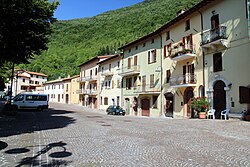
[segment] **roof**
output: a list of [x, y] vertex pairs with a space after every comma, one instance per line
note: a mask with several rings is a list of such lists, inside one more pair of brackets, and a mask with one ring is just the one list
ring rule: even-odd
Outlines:
[[97, 63], [98, 64], [102, 64], [114, 59], [120, 57], [118, 56], [122, 56], [119, 54], [115, 54], [117, 55], [113, 55], [113, 56], [106, 59], [102, 61]]
[[93, 58], [77, 66], [80, 67], [89, 63], [95, 60], [98, 60], [103, 58], [107, 58], [112, 56], [114, 55], [104, 55], [100, 56], [96, 56]]
[[80, 75], [76, 75], [71, 77], [65, 78], [63, 78], [63, 81], [69, 80], [80, 77]]
[[48, 81], [45, 83], [44, 84], [44, 85], [48, 84], [55, 83], [63, 82], [63, 79], [55, 79], [57, 80]]
[[18, 74], [18, 77], [20, 77], [31, 78], [23, 74]]
[[43, 76], [47, 77], [48, 76], [42, 73], [40, 73], [27, 71], [26, 72], [33, 75]]
[[168, 28], [176, 23], [181, 20], [185, 18], [189, 15], [199, 10], [200, 9], [216, 0], [202, 0], [202, 1], [191, 8], [178, 16], [173, 19], [158, 29], [140, 38], [125, 45], [119, 48], [121, 50], [128, 47], [141, 42], [147, 39], [155, 36], [159, 34], [164, 30]]

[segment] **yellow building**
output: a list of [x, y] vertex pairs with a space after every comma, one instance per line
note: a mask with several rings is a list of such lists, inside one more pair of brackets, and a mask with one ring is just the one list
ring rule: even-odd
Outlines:
[[63, 79], [64, 85], [64, 103], [69, 104], [78, 104], [79, 102], [79, 96], [76, 92], [79, 88], [79, 82], [76, 81], [79, 79], [79, 75], [76, 75], [71, 77], [65, 78]]

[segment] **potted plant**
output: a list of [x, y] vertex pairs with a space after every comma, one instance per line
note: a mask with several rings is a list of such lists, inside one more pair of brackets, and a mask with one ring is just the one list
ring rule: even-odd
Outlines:
[[206, 113], [210, 105], [210, 103], [208, 101], [207, 97], [195, 97], [197, 98], [192, 98], [191, 107], [198, 113], [199, 117], [199, 118], [203, 118], [204, 119], [206, 115]]

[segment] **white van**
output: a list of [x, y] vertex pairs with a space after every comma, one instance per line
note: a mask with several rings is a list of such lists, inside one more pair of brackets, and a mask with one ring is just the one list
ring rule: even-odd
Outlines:
[[39, 110], [48, 109], [48, 95], [46, 94], [19, 94], [15, 96], [12, 101], [12, 105], [17, 109], [37, 109]]

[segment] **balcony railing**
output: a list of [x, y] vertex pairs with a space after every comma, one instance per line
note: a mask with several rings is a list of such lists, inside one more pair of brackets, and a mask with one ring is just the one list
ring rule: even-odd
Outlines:
[[155, 85], [151, 85], [149, 84], [147, 85], [143, 85], [137, 86], [134, 92], [134, 93], [145, 94], [156, 94], [160, 93], [161, 89], [161, 85], [159, 84]]
[[114, 74], [113, 70], [106, 70], [100, 73], [102, 74], [100, 75], [105, 76], [110, 76]]
[[134, 66], [130, 66], [124, 67], [120, 69], [119, 68], [118, 74], [122, 76], [133, 75], [141, 73], [140, 72], [140, 66], [138, 65], [132, 65]]
[[76, 90], [76, 94], [87, 94], [87, 90], [83, 89], [78, 89], [80, 90]]
[[214, 29], [208, 30], [202, 33], [202, 40], [201, 44], [202, 46], [219, 40], [227, 39], [228, 36], [227, 35], [226, 30], [227, 32], [227, 27], [225, 26], [219, 26], [218, 28]]
[[83, 82], [90, 81], [97, 80], [97, 76], [85, 76], [87, 77], [82, 77], [78, 78], [77, 82], [78, 81], [79, 82]]
[[194, 45], [190, 45], [186, 44], [185, 46], [179, 46], [175, 48], [173, 48], [171, 49], [171, 53], [170, 57], [171, 59], [176, 61], [180, 61], [192, 58], [196, 56], [196, 55], [193, 49], [191, 49], [195, 46]]
[[170, 86], [173, 87], [184, 87], [189, 86], [196, 85], [196, 75], [194, 74], [185, 74], [187, 75], [182, 75], [174, 76], [170, 77]]

